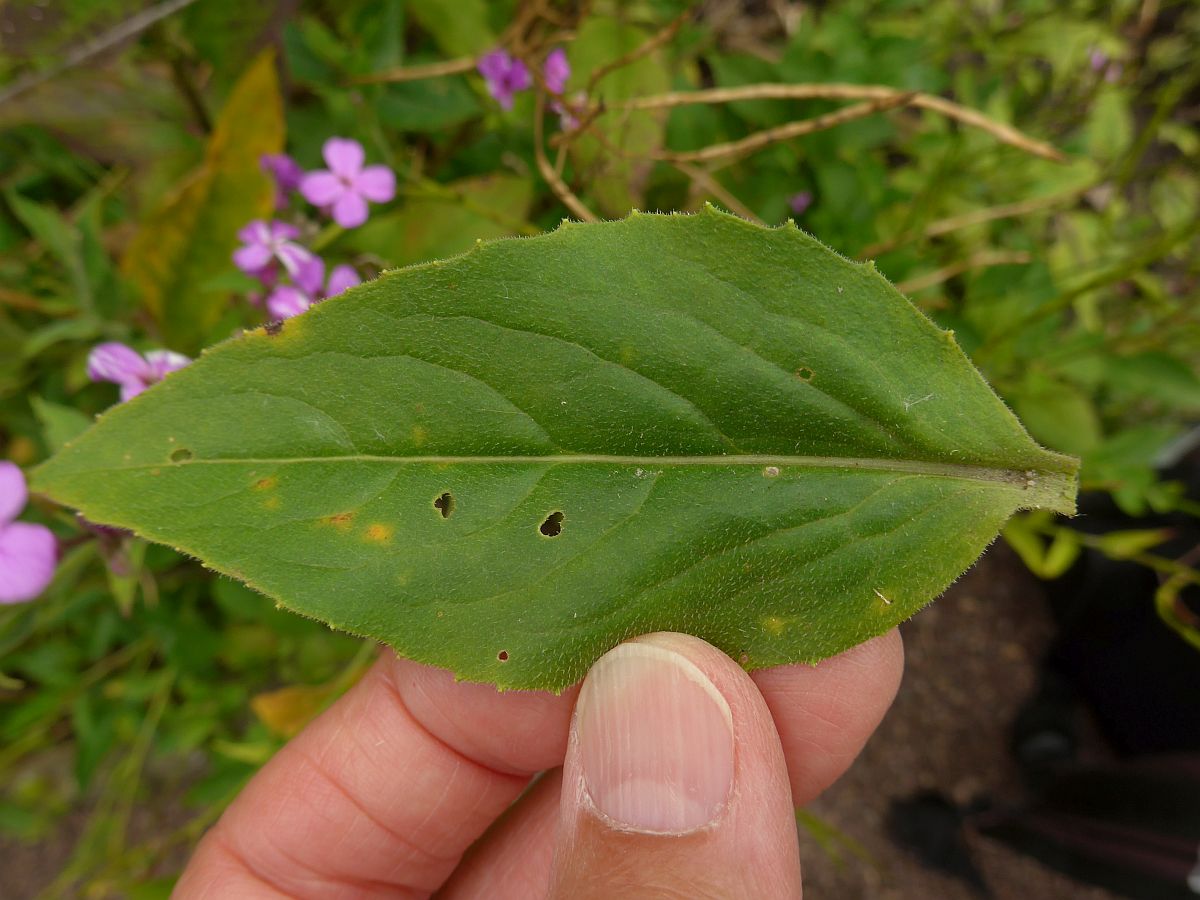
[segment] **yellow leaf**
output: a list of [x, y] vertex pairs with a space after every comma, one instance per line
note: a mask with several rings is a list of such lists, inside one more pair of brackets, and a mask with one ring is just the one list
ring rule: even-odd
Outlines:
[[251, 701], [251, 707], [260, 720], [275, 734], [288, 738], [296, 734], [323, 709], [333, 690], [330, 684], [318, 685], [295, 685], [256, 695]]
[[262, 154], [281, 151], [284, 140], [283, 108], [272, 50], [262, 52], [236, 84], [209, 137], [203, 163], [180, 182], [171, 196], [144, 221], [127, 248], [121, 267], [141, 292], [142, 300], [158, 324], [165, 342], [172, 348], [192, 353], [205, 343], [229, 301], [228, 290], [210, 286], [214, 276], [231, 266], [231, 256], [238, 243], [237, 231], [249, 221], [270, 215], [273, 199], [273, 185], [258, 163]]

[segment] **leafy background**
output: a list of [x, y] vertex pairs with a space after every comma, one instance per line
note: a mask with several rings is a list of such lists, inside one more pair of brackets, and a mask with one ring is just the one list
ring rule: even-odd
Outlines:
[[[775, 225], [791, 214], [788, 199], [807, 191], [813, 199], [797, 223], [849, 257], [868, 257], [958, 340], [1041, 442], [1084, 459], [1084, 489], [1107, 493], [1128, 513], [1197, 510], [1155, 466], [1200, 414], [1200, 306], [1198, 302], [1200, 9], [1186, 2], [840, 0], [832, 4], [705, 2], [672, 28], [687, 2], [566, 3], [403, 0], [244, 4], [90, 0], [52, 6], [26, 0], [0, 6], [0, 438], [3, 455], [26, 467], [43, 459], [116, 399], [112, 386], [88, 383], [85, 356], [98, 341], [121, 340], [191, 352], [262, 320], [230, 259], [238, 227], [271, 209], [271, 183], [256, 165], [259, 154], [284, 148], [311, 169], [328, 135], [355, 137], [399, 175], [399, 198], [359, 229], [329, 236], [329, 251], [377, 269], [460, 253], [480, 238], [543, 232], [576, 211], [547, 181], [537, 147], [561, 168], [567, 195], [602, 217], [629, 209], [692, 210], [707, 200]], [[70, 847], [25, 880], [48, 896], [164, 896], [187, 848], [258, 765], [363, 670], [372, 648], [285, 612], [163, 547], [91, 538], [65, 511], [36, 503], [30, 517], [52, 525], [67, 548], [53, 586], [38, 602], [0, 609], [0, 831], [13, 846]], [[1062, 150], [1065, 162], [1044, 159], [927, 110], [885, 111], [705, 167], [677, 156], [842, 107], [831, 100], [753, 100], [619, 114], [625, 98], [701, 88], [839, 82], [941, 94]], [[584, 90], [611, 109], [566, 147], [550, 114], [538, 135], [533, 91], [504, 113], [487, 95], [472, 58], [500, 43], [567, 47], [574, 71], [568, 93]], [[1059, 572], [1091, 538], [1044, 517], [1026, 517], [1008, 530], [1009, 542], [1040, 575]], [[590, 75], [668, 28], [667, 38], [639, 59], [593, 81]], [[466, 61], [441, 77], [379, 81], [399, 68]], [[1147, 539], [1108, 549], [1163, 566]]]

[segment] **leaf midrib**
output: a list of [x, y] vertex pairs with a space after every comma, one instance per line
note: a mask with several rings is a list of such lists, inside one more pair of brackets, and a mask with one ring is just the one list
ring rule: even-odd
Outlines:
[[1023, 470], [919, 460], [755, 454], [721, 455], [626, 455], [590, 454], [500, 455], [415, 455], [340, 454], [334, 455], [298, 457], [228, 457], [120, 466], [105, 466], [91, 471], [131, 471], [206, 465], [278, 465], [334, 463], [376, 463], [410, 465], [542, 465], [603, 464], [629, 466], [694, 466], [698, 467], [755, 466], [789, 468], [873, 470], [1023, 485], [1042, 476], [1065, 478], [1067, 474], [1049, 470]]

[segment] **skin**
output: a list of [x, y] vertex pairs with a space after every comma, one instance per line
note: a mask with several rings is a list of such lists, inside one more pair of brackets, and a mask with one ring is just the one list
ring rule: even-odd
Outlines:
[[557, 696], [538, 692], [497, 692], [489, 686], [455, 682], [449, 673], [384, 654], [363, 680], [280, 751], [251, 782], [199, 845], [173, 896], [180, 898], [307, 898], [442, 897], [451, 898], [724, 897], [795, 898], [801, 893], [794, 807], [810, 802], [848, 768], [893, 701], [903, 669], [903, 650], [895, 630], [814, 666], [784, 666], [748, 674], [723, 653], [695, 637], [664, 632], [634, 639], [682, 656], [697, 667], [727, 702], [732, 721], [734, 754], [732, 790], [719, 816], [704, 827], [675, 835], [618, 828], [596, 810], [581, 787], [579, 738], [572, 723], [579, 685]]

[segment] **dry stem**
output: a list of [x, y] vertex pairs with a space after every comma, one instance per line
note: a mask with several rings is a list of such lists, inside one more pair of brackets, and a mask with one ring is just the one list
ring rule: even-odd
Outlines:
[[684, 162], [672, 162], [673, 167], [686, 176], [721, 202], [729, 209], [742, 217], [761, 225], [766, 223], [737, 198], [708, 172], [700, 168]]
[[742, 139], [726, 143], [711, 145], [701, 150], [676, 153], [667, 152], [655, 154], [653, 158], [669, 162], [704, 162], [723, 160], [728, 163], [770, 144], [831, 128], [837, 125], [909, 103], [915, 94], [910, 92], [862, 103], [813, 118], [796, 121], [754, 133]]
[[[903, 91], [886, 86], [831, 83], [827, 84], [765, 84], [672, 93], [636, 98], [616, 107], [628, 110], [660, 109], [698, 103], [714, 104], [756, 99], [820, 99], [843, 100], [879, 100], [904, 95]], [[1054, 147], [1029, 137], [1011, 126], [994, 121], [976, 111], [934, 95], [918, 92], [910, 96], [907, 104], [940, 113], [949, 118], [980, 129], [1003, 142], [1045, 159], [1062, 162], [1066, 157]]]
[[536, 95], [534, 118], [534, 146], [537, 166], [544, 179], [563, 204], [579, 219], [586, 222], [595, 222], [599, 220], [571, 190], [546, 157], [543, 141], [545, 106], [545, 91], [539, 88]]
[[462, 57], [423, 65], [400, 67], [354, 78], [352, 83], [392, 83], [412, 81], [465, 73], [474, 69], [478, 60], [473, 57]]
[[984, 250], [966, 259], [896, 284], [896, 288], [903, 294], [913, 294], [946, 281], [973, 269], [1001, 265], [1028, 264], [1032, 258], [1029, 253], [1022, 251], [998, 251]]
[[977, 224], [1024, 215], [1070, 202], [1079, 196], [1082, 190], [1073, 190], [1063, 193], [989, 207], [934, 221], [919, 233], [910, 233], [870, 245], [860, 252], [859, 257], [864, 259], [876, 256], [918, 239], [929, 239]]

